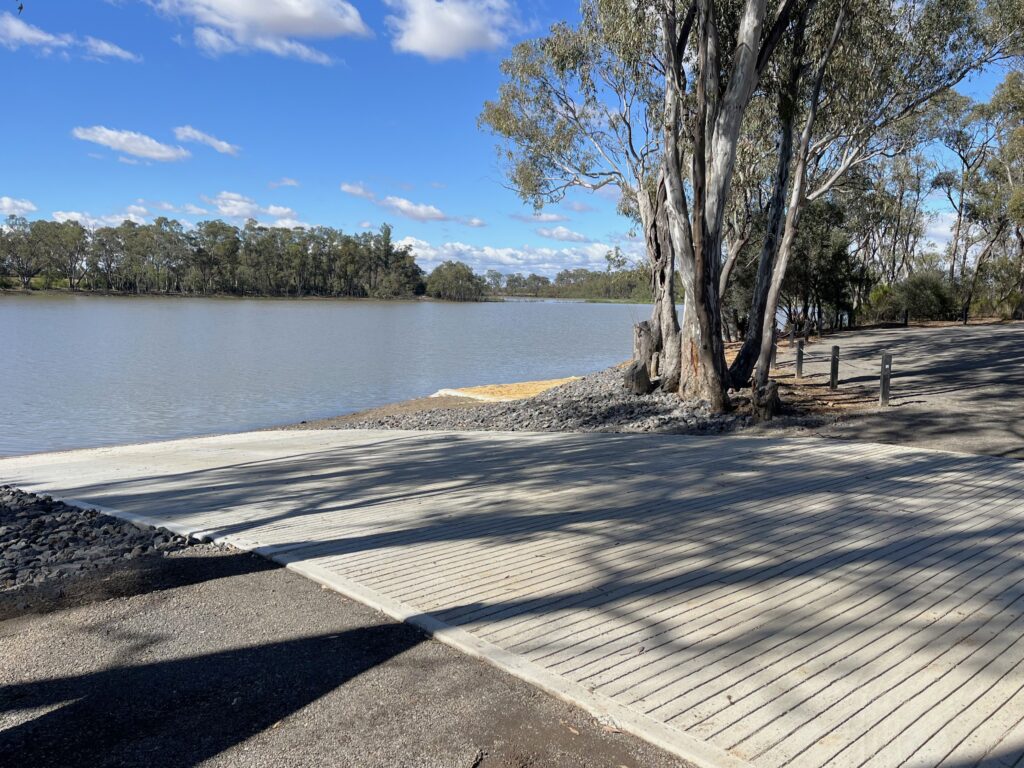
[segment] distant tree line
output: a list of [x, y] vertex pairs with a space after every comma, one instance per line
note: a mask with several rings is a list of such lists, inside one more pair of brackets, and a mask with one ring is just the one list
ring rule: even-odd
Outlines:
[[525, 276], [520, 273], [503, 274], [493, 269], [486, 272], [485, 279], [488, 292], [495, 296], [531, 297], [616, 301], [626, 301], [638, 303], [648, 303], [652, 300], [651, 271], [646, 263], [631, 263], [621, 252], [618, 247], [606, 253], [606, 267], [604, 271], [582, 268], [566, 269], [559, 272], [554, 279], [532, 273]]
[[218, 220], [203, 221], [190, 231], [180, 223], [160, 216], [151, 224], [124, 223], [89, 231], [76, 221], [29, 221], [9, 215], [0, 235], [0, 275], [22, 288], [63, 286], [72, 291], [97, 291], [139, 294], [226, 294], [242, 296], [335, 296], [386, 298], [411, 297], [425, 292], [425, 276], [408, 247], [395, 246], [390, 225], [383, 225], [378, 232], [350, 235], [328, 227], [294, 228], [265, 227], [250, 219], [242, 229]]
[[564, 270], [553, 280], [543, 275], [502, 274], [491, 269], [482, 277], [461, 261], [444, 261], [428, 275], [416, 262], [410, 247], [395, 245], [391, 226], [383, 224], [379, 231], [351, 235], [329, 227], [292, 228], [266, 227], [251, 219], [240, 228], [219, 220], [202, 221], [190, 230], [179, 222], [161, 216], [149, 225], [130, 222], [88, 230], [76, 221], [28, 220], [10, 215], [0, 227], [0, 287], [59, 288], [75, 292], [298, 297], [409, 298], [425, 295], [449, 301], [475, 301], [504, 296], [650, 301], [649, 271], [627, 263], [617, 250], [609, 253], [605, 272], [584, 269]]

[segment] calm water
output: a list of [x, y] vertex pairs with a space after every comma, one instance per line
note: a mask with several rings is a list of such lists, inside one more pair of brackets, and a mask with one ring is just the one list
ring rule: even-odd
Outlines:
[[597, 370], [630, 357], [632, 323], [649, 316], [648, 306], [544, 302], [457, 304], [418, 302], [291, 301], [0, 295], [0, 331], [3, 341], [0, 366], [0, 454], [16, 454], [258, 428], [329, 416], [432, 393], [442, 388], [567, 376]]

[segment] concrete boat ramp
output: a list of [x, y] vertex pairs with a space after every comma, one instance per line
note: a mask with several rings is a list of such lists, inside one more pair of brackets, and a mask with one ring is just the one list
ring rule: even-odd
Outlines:
[[814, 439], [700, 438], [637, 435], [275, 431], [0, 459], [0, 481], [259, 552], [396, 618], [400, 618], [702, 766], [1011, 766], [1024, 764], [1024, 461]]

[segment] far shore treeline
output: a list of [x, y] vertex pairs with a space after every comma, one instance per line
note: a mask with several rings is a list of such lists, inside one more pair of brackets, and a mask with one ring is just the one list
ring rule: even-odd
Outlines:
[[646, 267], [629, 264], [617, 249], [608, 253], [604, 272], [579, 268], [560, 272], [553, 280], [546, 276], [488, 270], [486, 275], [476, 275], [468, 265], [453, 260], [442, 263], [428, 275], [416, 262], [410, 247], [395, 244], [391, 225], [383, 224], [377, 232], [350, 234], [328, 227], [292, 228], [266, 227], [251, 219], [240, 228], [220, 220], [202, 221], [190, 230], [177, 221], [160, 217], [150, 224], [124, 223], [89, 230], [76, 221], [28, 220], [11, 215], [0, 228], [0, 288], [41, 289], [146, 295], [224, 295], [265, 297], [334, 297], [396, 299], [424, 296], [452, 301], [479, 301], [491, 296], [539, 297], [650, 302], [650, 273]]

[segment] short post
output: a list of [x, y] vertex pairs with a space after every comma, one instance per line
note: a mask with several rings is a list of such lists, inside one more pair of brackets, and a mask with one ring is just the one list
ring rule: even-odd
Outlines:
[[891, 373], [892, 367], [892, 357], [891, 353], [883, 352], [881, 362], [880, 387], [880, 407], [887, 407], [889, 403]]
[[801, 340], [797, 342], [796, 365], [796, 379], [803, 379], [804, 346], [805, 342]]
[[796, 337], [796, 328], [795, 323], [791, 323], [790, 327], [789, 340], [789, 345], [790, 347], [794, 346]]
[[909, 310], [905, 309], [903, 313], [902, 324], [905, 327], [907, 327], [909, 322]]
[[773, 327], [770, 367], [773, 370], [777, 368], [778, 335], [778, 327]]
[[836, 345], [837, 346], [832, 346], [831, 353], [830, 382], [829, 386], [831, 390], [836, 390], [838, 387], [839, 375], [839, 361], [840, 347]]

